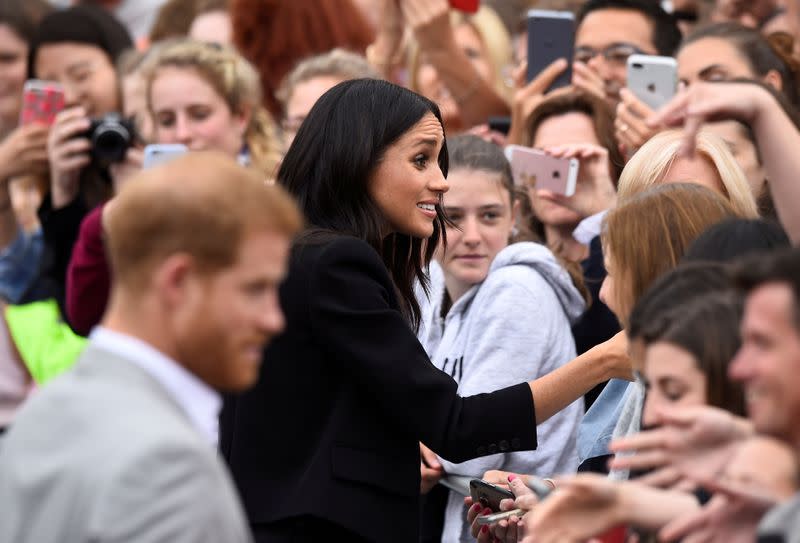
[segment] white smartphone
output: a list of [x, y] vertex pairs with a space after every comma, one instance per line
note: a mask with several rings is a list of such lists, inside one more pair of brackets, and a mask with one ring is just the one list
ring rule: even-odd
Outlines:
[[627, 87], [634, 95], [651, 108], [655, 110], [666, 104], [676, 93], [678, 84], [677, 63], [675, 59], [671, 57], [644, 55], [633, 54], [627, 59]]
[[575, 193], [579, 168], [579, 161], [574, 158], [558, 158], [548, 155], [542, 150], [509, 144], [506, 149], [506, 155], [510, 163], [515, 185], [526, 188], [544, 189], [566, 196], [571, 196]]
[[188, 152], [188, 148], [182, 144], [150, 144], [144, 148], [143, 168], [149, 168], [167, 162]]

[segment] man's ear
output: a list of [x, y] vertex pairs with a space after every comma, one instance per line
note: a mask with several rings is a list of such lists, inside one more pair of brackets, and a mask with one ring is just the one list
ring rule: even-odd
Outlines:
[[154, 271], [153, 284], [161, 302], [171, 308], [179, 307], [189, 296], [192, 281], [196, 270], [194, 259], [189, 255], [182, 252], [168, 256]]

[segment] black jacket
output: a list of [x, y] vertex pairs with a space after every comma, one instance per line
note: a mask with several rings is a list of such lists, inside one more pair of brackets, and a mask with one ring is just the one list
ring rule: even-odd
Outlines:
[[433, 366], [400, 311], [391, 279], [378, 253], [367, 244], [352, 237], [336, 236], [323, 242], [300, 245], [294, 248], [288, 278], [280, 292], [287, 330], [266, 349], [259, 383], [244, 395], [226, 401], [221, 418], [221, 450], [229, 464], [251, 523], [261, 524], [305, 514], [330, 520], [371, 540], [406, 543], [418, 540], [420, 440], [445, 458], [457, 462], [492, 453], [536, 449], [535, 413], [529, 386], [525, 383], [492, 393], [460, 398], [454, 380]]

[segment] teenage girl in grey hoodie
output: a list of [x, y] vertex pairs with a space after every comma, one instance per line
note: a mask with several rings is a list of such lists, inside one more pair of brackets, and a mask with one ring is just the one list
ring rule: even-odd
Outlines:
[[[450, 191], [444, 196], [444, 208], [459, 228], [447, 228], [448, 246], [431, 265], [430, 299], [423, 298], [423, 315], [419, 337], [434, 364], [454, 378], [462, 395], [490, 392], [521, 381], [533, 380], [572, 360], [576, 353], [570, 326], [584, 311], [584, 301], [567, 272], [545, 246], [531, 242], [508, 243], [514, 229], [516, 206], [510, 168], [500, 149], [474, 136], [459, 136], [448, 141], [450, 160]], [[536, 451], [503, 453], [509, 444], [497, 443], [498, 453], [458, 464], [439, 459], [448, 481], [457, 481], [459, 477], [480, 478], [486, 470], [494, 469], [543, 476], [573, 472], [577, 469], [576, 431], [583, 413], [583, 403], [577, 401], [538, 426], [539, 445]], [[472, 542], [462, 494], [451, 490], [447, 503], [442, 542]]]

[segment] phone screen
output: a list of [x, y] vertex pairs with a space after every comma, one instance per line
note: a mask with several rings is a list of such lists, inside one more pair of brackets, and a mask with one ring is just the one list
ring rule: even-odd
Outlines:
[[547, 91], [570, 85], [572, 77], [572, 62], [574, 54], [574, 15], [570, 12], [539, 10], [529, 10], [527, 17], [528, 45], [528, 61], [527, 80], [531, 81], [542, 71], [553, 62], [561, 58], [567, 60], [568, 67], [554, 82]]

